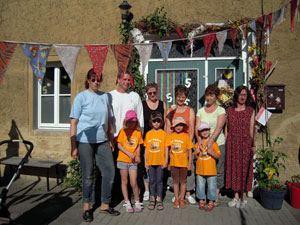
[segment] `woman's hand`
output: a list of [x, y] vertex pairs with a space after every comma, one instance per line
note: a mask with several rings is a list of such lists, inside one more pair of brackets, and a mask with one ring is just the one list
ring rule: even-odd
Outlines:
[[256, 151], [256, 146], [252, 146], [251, 148], [252, 148], [253, 155], [255, 155]]
[[74, 159], [78, 159], [79, 157], [78, 150], [79, 149], [75, 148], [71, 150], [71, 157]]
[[114, 140], [110, 140], [112, 141], [109, 141], [112, 152], [114, 152], [115, 148], [115, 145]]
[[212, 148], [214, 141], [214, 139], [210, 137], [206, 144], [207, 148], [210, 149]]

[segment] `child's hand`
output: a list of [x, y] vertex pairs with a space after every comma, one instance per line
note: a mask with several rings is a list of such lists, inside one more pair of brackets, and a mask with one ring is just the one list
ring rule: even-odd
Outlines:
[[145, 167], [148, 171], [149, 169], [149, 164], [148, 166], [147, 162], [145, 162]]
[[170, 171], [171, 169], [171, 167], [168, 163], [167, 169]]
[[192, 165], [190, 164], [189, 163], [187, 167], [188, 171], [191, 171], [192, 169]]
[[134, 158], [134, 162], [138, 164], [139, 163], [141, 162], [140, 156], [137, 156], [137, 154]]
[[169, 167], [168, 166], [168, 162], [166, 162], [162, 165], [162, 169]]
[[134, 161], [135, 156], [134, 153], [128, 151], [128, 153], [127, 154], [130, 159]]

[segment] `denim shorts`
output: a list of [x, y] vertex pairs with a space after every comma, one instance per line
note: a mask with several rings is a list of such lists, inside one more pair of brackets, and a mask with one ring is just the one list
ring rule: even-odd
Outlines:
[[133, 163], [129, 163], [118, 161], [117, 164], [117, 168], [123, 170], [137, 170], [137, 165]]

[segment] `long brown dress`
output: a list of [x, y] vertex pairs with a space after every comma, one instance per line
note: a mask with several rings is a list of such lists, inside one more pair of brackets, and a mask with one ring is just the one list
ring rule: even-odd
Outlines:
[[226, 188], [230, 188], [235, 191], [243, 191], [241, 192], [251, 191], [252, 187], [253, 173], [253, 155], [251, 146], [252, 144], [252, 139], [250, 133], [250, 125], [251, 117], [253, 113], [253, 108], [249, 107], [242, 111], [235, 111], [235, 108], [231, 107], [227, 109], [227, 117], [228, 121], [227, 128], [226, 153], [225, 169], [226, 183]]

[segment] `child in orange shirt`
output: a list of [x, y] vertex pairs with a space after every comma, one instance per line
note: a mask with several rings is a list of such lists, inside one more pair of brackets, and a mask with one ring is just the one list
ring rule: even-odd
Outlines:
[[[194, 154], [197, 159], [196, 168], [196, 174], [197, 174], [196, 178], [197, 182], [196, 193], [197, 198], [200, 199], [199, 206], [201, 210], [205, 209], [206, 211], [211, 211], [214, 207], [214, 202], [217, 198], [217, 176], [216, 161], [220, 156], [221, 154], [219, 150], [218, 144], [215, 142], [213, 143], [212, 148], [207, 148], [206, 144], [209, 138], [210, 134], [210, 125], [204, 122], [201, 122], [198, 127], [198, 135], [201, 136], [202, 143], [197, 143], [195, 146], [195, 150]], [[209, 200], [208, 206], [205, 208], [205, 201], [206, 197], [205, 193], [206, 181], [207, 183], [207, 197]]]
[[[187, 176], [188, 171], [190, 171], [192, 167], [192, 149], [194, 146], [188, 134], [183, 131], [186, 129], [187, 125], [183, 117], [175, 117], [172, 123], [172, 128], [174, 132], [170, 134], [167, 140], [167, 146], [171, 146], [170, 149], [170, 166], [173, 179], [175, 199], [174, 204], [174, 208], [186, 208], [186, 202], [184, 198], [186, 190]], [[181, 199], [179, 199], [179, 188], [181, 189], [180, 191], [181, 195]]]
[[147, 131], [144, 142], [145, 150], [145, 168], [149, 170], [150, 186], [150, 195], [151, 195], [149, 204], [148, 209], [153, 210], [155, 207], [155, 197], [157, 201], [157, 210], [163, 210], [162, 198], [163, 186], [163, 169], [167, 167], [168, 163], [168, 148], [166, 145], [167, 133], [163, 130], [161, 128], [163, 125], [162, 113], [158, 112], [153, 112], [150, 117], [149, 123], [153, 130]]
[[143, 139], [142, 134], [136, 113], [133, 109], [126, 112], [123, 128], [121, 129], [117, 138], [118, 146], [119, 151], [117, 161], [117, 168], [120, 169], [121, 179], [121, 187], [123, 196], [125, 202], [123, 206], [125, 207], [127, 212], [133, 212], [133, 209], [128, 197], [128, 191], [127, 187], [128, 181], [128, 174], [130, 179], [130, 184], [132, 188], [134, 196], [135, 202], [135, 212], [142, 212], [143, 204], [139, 202], [139, 191], [137, 183], [137, 164], [140, 163], [140, 144], [143, 144]]

